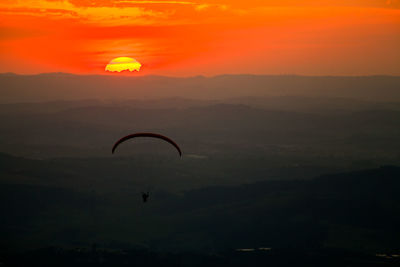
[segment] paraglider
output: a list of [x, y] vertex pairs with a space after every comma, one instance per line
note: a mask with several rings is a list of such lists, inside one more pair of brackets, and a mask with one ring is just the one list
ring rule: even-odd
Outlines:
[[[123, 137], [117, 141], [114, 145], [112, 149], [112, 153], [113, 155], [115, 151], [118, 146], [122, 143], [130, 139], [132, 139], [138, 137], [146, 137], [157, 138], [165, 141], [173, 145], [178, 152], [181, 158], [182, 154], [180, 147], [171, 139], [170, 138], [160, 134], [154, 133], [135, 133]], [[142, 195], [143, 203], [147, 202], [150, 195], [148, 191], [147, 193], [142, 192]]]

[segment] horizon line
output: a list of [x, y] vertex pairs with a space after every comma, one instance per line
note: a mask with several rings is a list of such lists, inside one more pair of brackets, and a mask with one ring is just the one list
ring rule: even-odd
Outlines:
[[363, 74], [353, 75], [317, 75], [295, 74], [256, 74], [246, 73], [230, 74], [230, 73], [211, 75], [206, 75], [198, 74], [200, 75], [179, 76], [165, 75], [159, 74], [131, 75], [123, 73], [122, 75], [116, 74], [82, 74], [63, 72], [47, 72], [32, 74], [23, 74], [11, 72], [4, 72], [0, 74], [1, 76], [5, 75], [24, 76], [30, 76], [53, 75], [60, 75], [83, 76], [90, 76], [113, 77], [117, 77], [117, 76], [125, 78], [134, 78], [153, 77], [176, 78], [199, 78], [197, 77], [206, 78], [212, 78], [224, 76], [255, 76], [286, 77], [355, 77], [353, 78], [362, 77], [400, 77], [400, 74], [397, 75], [393, 74], [369, 74], [361, 75]]

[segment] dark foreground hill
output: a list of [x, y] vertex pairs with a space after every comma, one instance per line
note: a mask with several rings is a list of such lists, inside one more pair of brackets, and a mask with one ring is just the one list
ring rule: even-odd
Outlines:
[[36, 266], [40, 267], [55, 266], [75, 266], [79, 267], [96, 266], [110, 266], [114, 267], [125, 266], [174, 267], [178, 266], [199, 267], [207, 266], [208, 267], [224, 266], [228, 267], [251, 266], [291, 266], [318, 267], [322, 266], [331, 267], [343, 266], [364, 267], [374, 267], [378, 266], [391, 267], [398, 266], [399, 263], [398, 254], [377, 254], [373, 255], [365, 253], [360, 253], [337, 249], [274, 249], [264, 248], [252, 250], [233, 251], [233, 250], [216, 253], [195, 253], [191, 252], [171, 253], [159, 253], [147, 250], [120, 250], [98, 249], [94, 246], [92, 249], [84, 248], [67, 249], [58, 247], [47, 248], [9, 255], [3, 255], [2, 260], [2, 266]]
[[242, 248], [264, 248], [298, 250], [314, 250], [335, 249], [373, 255], [381, 253], [399, 254], [400, 224], [400, 167], [387, 167], [356, 172], [328, 175], [309, 180], [273, 181], [227, 187], [210, 187], [173, 194], [163, 191], [152, 192], [150, 202], [142, 204], [139, 195], [124, 191], [122, 183], [120, 192], [102, 193], [51, 186], [2, 183], [0, 189], [0, 230], [2, 251], [21, 251], [51, 246], [60, 246], [68, 248], [89, 247], [95, 243], [99, 248], [119, 250], [140, 249], [162, 252], [196, 251], [204, 253], [223, 251], [230, 251]]

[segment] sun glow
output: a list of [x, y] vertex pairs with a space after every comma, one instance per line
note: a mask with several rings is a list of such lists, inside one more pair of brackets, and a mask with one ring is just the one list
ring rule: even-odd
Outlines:
[[119, 57], [110, 61], [105, 68], [105, 71], [115, 72], [130, 71], [140, 71], [140, 69], [142, 65], [136, 60], [132, 58], [128, 57]]
[[[206, 0], [202, 1], [184, 0], [0, 0], [0, 73], [9, 72], [28, 74], [55, 72], [64, 72], [78, 74], [119, 74], [185, 76], [232, 74], [274, 74], [291, 73], [301, 75], [369, 75], [373, 74], [400, 75], [400, 34], [400, 0], [248, 0]], [[141, 61], [114, 62], [109, 60], [121, 56], [131, 56]]]

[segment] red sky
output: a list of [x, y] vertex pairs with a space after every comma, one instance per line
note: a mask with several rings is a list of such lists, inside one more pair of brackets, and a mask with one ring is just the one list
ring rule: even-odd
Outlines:
[[82, 74], [103, 74], [105, 65], [113, 58], [121, 56], [133, 57], [143, 64], [140, 74], [157, 74], [179, 76], [204, 75], [215, 75], [229, 73], [268, 74], [333, 75], [364, 75], [379, 74], [400, 75], [400, 0], [250, 0], [158, 1], [106, 0], [0, 0], [0, 72], [11, 72], [27, 74], [50, 72], [66, 72]]

